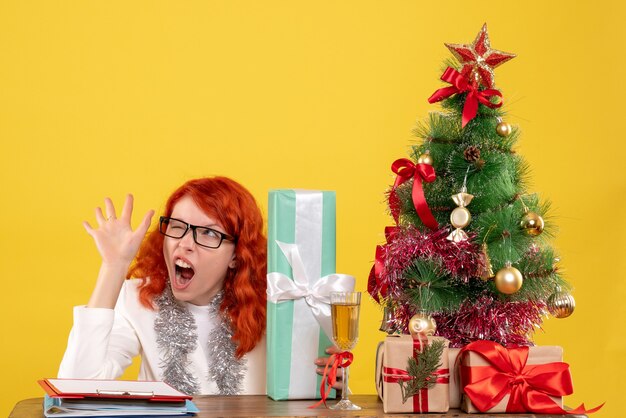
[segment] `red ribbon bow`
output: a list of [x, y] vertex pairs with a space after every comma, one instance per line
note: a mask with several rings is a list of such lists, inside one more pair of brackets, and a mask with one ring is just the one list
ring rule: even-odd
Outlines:
[[[383, 281], [384, 271], [384, 266], [386, 258], [385, 251], [383, 246], [378, 245], [376, 248], [375, 261], [371, 269], [368, 280], [368, 292], [376, 302], [380, 303], [380, 296], [386, 297], [388, 293], [388, 283]], [[398, 227], [393, 227], [389, 226], [385, 228], [385, 234], [387, 243], [389, 243], [393, 236], [397, 233]]]
[[506, 395], [510, 395], [506, 409], [506, 413], [530, 412], [544, 414], [575, 414], [594, 413], [604, 405], [586, 411], [584, 404], [573, 410], [566, 411], [557, 404], [550, 396], [557, 397], [573, 394], [572, 381], [568, 363], [558, 362], [535, 365], [527, 365], [529, 347], [512, 348], [508, 349], [491, 341], [476, 341], [464, 347], [459, 354], [459, 360], [465, 352], [472, 351], [480, 355], [488, 362], [490, 366], [460, 366], [463, 390], [478, 410], [482, 412], [488, 411], [500, 402]]
[[502, 99], [497, 103], [492, 103], [488, 98], [496, 96], [502, 98], [502, 94], [497, 89], [491, 89], [479, 90], [477, 84], [470, 83], [466, 77], [453, 68], [447, 67], [440, 79], [453, 85], [451, 86], [439, 89], [432, 94], [427, 101], [431, 104], [442, 100], [458, 93], [468, 93], [465, 102], [462, 114], [462, 127], [465, 127], [467, 123], [476, 116], [479, 102], [490, 108], [497, 108], [502, 106]]
[[[315, 408], [323, 403], [327, 408], [326, 401], [332, 387], [336, 382], [337, 372], [337, 368], [344, 368], [349, 366], [353, 360], [353, 353], [346, 351], [334, 355], [336, 356], [332, 364], [327, 363], [325, 367], [321, 383], [320, 390], [321, 399], [315, 404], [308, 407], [311, 408]], [[330, 371], [328, 370], [330, 365]]]
[[390, 202], [390, 206], [394, 219], [398, 224], [399, 210], [400, 203], [396, 193], [396, 188], [413, 177], [412, 198], [417, 214], [425, 225], [432, 230], [438, 229], [439, 225], [429, 209], [423, 190], [422, 181], [429, 182], [433, 182], [436, 178], [436, 173], [431, 165], [422, 163], [415, 165], [411, 160], [402, 158], [397, 160], [392, 164], [391, 169], [397, 176], [393, 187], [389, 197]]

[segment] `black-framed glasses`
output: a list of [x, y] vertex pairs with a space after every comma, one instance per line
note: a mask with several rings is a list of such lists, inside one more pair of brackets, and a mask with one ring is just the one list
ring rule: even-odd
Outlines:
[[175, 218], [161, 216], [160, 219], [159, 229], [160, 233], [168, 237], [179, 239], [183, 238], [190, 229], [192, 230], [193, 238], [195, 243], [201, 246], [214, 249], [219, 248], [224, 240], [230, 241], [236, 243], [236, 238], [232, 236], [208, 227], [198, 226], [190, 224]]

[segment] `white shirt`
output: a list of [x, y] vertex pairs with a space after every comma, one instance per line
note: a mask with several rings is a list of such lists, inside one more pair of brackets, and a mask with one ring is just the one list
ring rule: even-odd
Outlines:
[[[162, 380], [162, 371], [160, 367], [162, 361], [156, 341], [154, 326], [156, 312], [141, 305], [138, 298], [138, 288], [141, 281], [137, 279], [125, 281], [114, 309], [78, 307], [74, 307], [74, 324], [69, 336], [67, 348], [58, 373], [58, 378], [118, 379], [138, 354], [142, 357], [138, 380]], [[199, 341], [194, 352], [189, 355], [188, 369], [198, 380], [200, 387], [200, 394], [218, 394], [216, 383], [208, 379], [208, 371], [209, 359], [207, 355], [208, 333], [217, 323], [217, 318], [208, 316], [208, 306], [197, 306], [184, 302], [195, 319]], [[242, 383], [242, 394], [266, 394], [265, 386], [266, 376], [265, 372], [266, 358], [265, 336], [253, 350], [244, 355], [246, 371]]]

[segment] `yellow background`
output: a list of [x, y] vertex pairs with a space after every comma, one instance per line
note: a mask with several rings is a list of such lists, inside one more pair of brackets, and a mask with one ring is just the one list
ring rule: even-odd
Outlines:
[[[392, 182], [391, 161], [407, 155], [415, 122], [438, 108], [425, 100], [439, 86], [443, 60], [451, 56], [442, 43], [471, 43], [484, 21], [488, 23], [493, 46], [519, 56], [496, 70], [498, 86], [504, 91], [508, 120], [524, 129], [519, 149], [532, 166], [533, 189], [554, 202], [554, 221], [561, 227], [554, 245], [560, 250], [567, 277], [575, 287], [577, 310], [569, 320], [548, 319], [535, 342], [563, 346], [575, 380], [575, 394], [566, 400], [568, 404], [609, 402], [597, 416], [618, 417], [623, 410], [623, 374], [626, 367], [624, 252], [626, 188], [624, 126], [624, 2], [532, 1], [523, 2], [382, 0], [310, 1], [279, 0], [177, 1], [24, 1], [0, 2], [0, 71], [1, 275], [0, 416], [6, 416], [19, 399], [43, 396], [35, 380], [55, 376], [71, 325], [71, 306], [87, 302], [99, 267], [99, 255], [80, 222], [93, 219], [93, 208], [109, 195], [119, 204], [127, 191], [136, 194], [136, 222], [149, 207], [161, 211], [164, 200], [174, 188], [189, 178], [217, 174], [229, 175], [249, 187], [266, 212], [269, 188], [331, 189], [337, 191], [338, 239], [338, 271], [357, 276], [359, 290], [365, 290], [367, 275], [384, 227], [389, 224], [383, 193]], [[366, 297], [351, 384], [355, 393], [373, 393], [374, 355], [381, 315], [376, 306]]]

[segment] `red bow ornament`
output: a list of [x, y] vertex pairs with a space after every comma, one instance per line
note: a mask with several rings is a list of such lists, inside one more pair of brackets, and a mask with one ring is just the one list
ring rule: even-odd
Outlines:
[[[412, 200], [417, 213], [424, 225], [433, 230], [437, 230], [439, 226], [437, 222], [429, 208], [424, 194], [422, 182], [433, 182], [436, 178], [436, 174], [433, 167], [429, 164], [424, 163], [414, 164], [411, 160], [402, 158], [397, 160], [392, 164], [391, 169], [397, 176], [389, 196], [389, 204], [391, 212], [396, 224], [398, 224], [400, 211], [400, 200], [397, 195], [396, 190], [401, 184], [413, 178], [412, 195]], [[378, 302], [380, 302], [380, 296], [386, 297], [388, 293], [388, 284], [384, 282], [386, 257], [384, 246], [377, 246], [376, 251], [376, 257], [374, 265], [371, 269], [368, 280], [368, 293]], [[393, 237], [398, 232], [398, 227], [386, 227], [385, 234], [388, 244]]]
[[[386, 272], [385, 271], [386, 253], [385, 246], [378, 245], [376, 248], [375, 261], [371, 269], [368, 279], [368, 292], [376, 302], [380, 303], [380, 297], [385, 298], [388, 294], [388, 283], [385, 279]], [[388, 245], [398, 231], [398, 227], [389, 226], [385, 228], [385, 236]]]
[[[481, 412], [499, 412], [514, 413], [529, 412], [543, 414], [578, 414], [593, 413], [600, 409], [603, 405], [586, 411], [584, 404], [573, 410], [565, 410], [554, 399], [573, 393], [573, 386], [568, 363], [556, 362], [531, 365], [527, 364], [529, 353], [529, 347], [512, 348], [508, 349], [492, 341], [476, 341], [467, 345], [460, 351], [458, 359], [462, 362], [460, 367], [461, 379], [461, 386], [465, 394], [476, 408]], [[470, 352], [474, 352], [484, 359], [488, 364], [487, 366], [477, 366], [465, 365], [466, 361], [463, 357]], [[509, 395], [506, 411], [491, 410]]]
[[400, 204], [399, 198], [397, 197], [396, 188], [413, 177], [412, 198], [417, 214], [425, 225], [432, 230], [436, 230], [439, 226], [437, 222], [429, 208], [424, 194], [422, 182], [433, 182], [436, 178], [436, 174], [433, 167], [429, 164], [421, 163], [416, 165], [411, 160], [402, 158], [395, 161], [392, 165], [392, 170], [397, 176], [393, 187], [389, 197], [390, 208], [395, 221], [398, 223]]
[[465, 76], [449, 66], [441, 76], [441, 80], [452, 84], [451, 86], [439, 89], [429, 97], [428, 102], [432, 104], [447, 98], [454, 94], [467, 93], [462, 114], [462, 127], [466, 126], [468, 122], [476, 116], [479, 102], [490, 108], [499, 108], [502, 104], [502, 99], [496, 103], [491, 102], [490, 98], [496, 96], [502, 98], [502, 94], [497, 89], [491, 89], [479, 90], [477, 83], [470, 83]]

